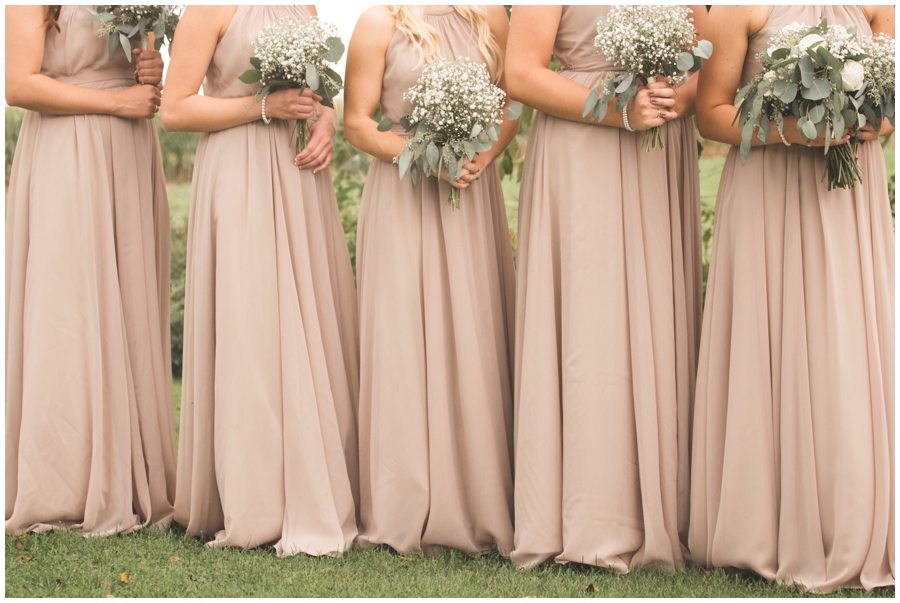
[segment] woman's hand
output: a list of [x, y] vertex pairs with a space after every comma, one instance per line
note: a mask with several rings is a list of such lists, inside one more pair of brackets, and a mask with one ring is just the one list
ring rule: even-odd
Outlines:
[[299, 94], [297, 88], [279, 90], [268, 94], [266, 98], [266, 117], [288, 120], [293, 119], [303, 120], [312, 118], [315, 113], [315, 104], [323, 98], [307, 87]]
[[632, 100], [628, 104], [628, 118], [629, 124], [634, 130], [643, 131], [663, 125], [666, 121], [677, 118], [678, 114], [671, 108], [675, 105], [675, 91], [668, 84], [665, 77], [649, 83], [647, 87], [641, 88]]
[[890, 133], [895, 129], [886, 118], [882, 120], [881, 125], [877, 132], [871, 123], [867, 123], [864, 127], [860, 129], [859, 135], [859, 139], [864, 141], [873, 140]]
[[443, 166], [441, 166], [440, 175], [440, 179], [441, 179], [447, 182], [452, 186], [459, 189], [466, 189], [473, 180], [477, 178], [467, 167], [474, 164], [468, 163], [463, 166], [458, 179], [450, 181], [449, 171]]
[[158, 51], [152, 50], [142, 51], [136, 48], [132, 50], [136, 77], [139, 82], [143, 84], [149, 84], [159, 86], [162, 81], [163, 69], [163, 61], [161, 55]]
[[328, 120], [320, 119], [309, 126], [311, 133], [306, 146], [295, 158], [294, 164], [301, 169], [312, 169], [315, 174], [327, 168], [330, 164], [334, 150], [333, 138], [335, 133], [335, 126]]
[[161, 90], [155, 86], [138, 84], [117, 92], [118, 107], [112, 114], [120, 117], [134, 119], [146, 119], [153, 118], [154, 114], [158, 111], [161, 100]]

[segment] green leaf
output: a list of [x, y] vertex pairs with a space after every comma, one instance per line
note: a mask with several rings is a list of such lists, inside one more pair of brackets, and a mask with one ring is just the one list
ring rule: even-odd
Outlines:
[[320, 86], [320, 79], [318, 74], [312, 64], [307, 64], [306, 66], [305, 73], [306, 81], [310, 88], [314, 90], [318, 89]]
[[813, 79], [811, 87], [805, 87], [800, 91], [803, 98], [814, 101], [826, 98], [831, 95], [831, 87], [829, 81], [818, 79]]
[[815, 69], [812, 61], [809, 56], [805, 56], [799, 60], [798, 64], [801, 74], [801, 79], [803, 86], [808, 88], [812, 86], [812, 82], [814, 78]]
[[410, 121], [408, 116], [405, 116], [400, 119], [400, 125], [408, 132], [413, 128], [413, 124]]
[[377, 127], [377, 131], [384, 132], [390, 130], [393, 124], [393, 120], [389, 117], [384, 117], [379, 123]]
[[777, 61], [782, 60], [786, 58], [790, 55], [790, 48], [778, 48], [772, 52], [771, 58]]
[[754, 124], [748, 121], [743, 128], [740, 148], [741, 152], [741, 159], [742, 165], [746, 163], [750, 151], [753, 133], [755, 129]]
[[758, 131], [758, 138], [762, 144], [766, 144], [771, 132], [771, 124], [769, 120], [764, 117], [760, 123], [760, 127]]
[[434, 142], [429, 142], [426, 151], [426, 160], [431, 171], [433, 172], [437, 170], [438, 163], [439, 157], [439, 152]]
[[480, 123], [476, 123], [473, 127], [470, 134], [470, 138], [475, 138], [482, 132], [483, 128], [481, 124]]
[[600, 92], [599, 88], [593, 88], [590, 92], [585, 102], [583, 112], [583, 117], [586, 116], [593, 111], [596, 104], [598, 100]]
[[694, 64], [694, 55], [686, 52], [682, 52], [677, 55], [676, 62], [676, 67], [681, 71], [688, 71], [693, 68]]
[[831, 130], [830, 125], [826, 123], [825, 126], [824, 146], [824, 150], [825, 154], [827, 154], [831, 142], [832, 134]]
[[254, 56], [249, 59], [249, 61], [253, 67], [257, 70], [261, 70], [261, 62], [259, 58]]
[[834, 135], [842, 135], [845, 129], [845, 123], [843, 113], [840, 111], [835, 111], [832, 116], [833, 130]]
[[807, 119], [803, 123], [803, 133], [808, 139], [813, 140], [818, 137], [818, 131], [816, 125], [811, 121]]
[[491, 124], [486, 130], [488, 136], [491, 140], [496, 142], [498, 140], [500, 128], [498, 124]]
[[262, 79], [262, 75], [261, 71], [254, 69], [249, 69], [239, 76], [238, 79], [242, 82], [246, 84], [252, 84], [258, 82]]
[[710, 59], [713, 51], [713, 44], [707, 40], [704, 39], [699, 41], [697, 46], [694, 50], [694, 54], [704, 59]]
[[322, 73], [333, 81], [339, 86], [343, 86], [343, 82], [341, 76], [335, 71], [329, 67], [326, 67]]
[[409, 170], [411, 163], [412, 165], [413, 156], [411, 148], [406, 147], [401, 153], [399, 159], [399, 176], [401, 180]]
[[507, 110], [507, 120], [515, 120], [519, 119], [522, 113], [523, 108], [522, 104], [517, 102], [512, 102]]
[[109, 37], [108, 43], [109, 59], [112, 60], [117, 49], [119, 44], [119, 36], [114, 34], [110, 34]]
[[813, 122], [818, 123], [824, 118], [825, 114], [825, 107], [822, 105], [815, 105], [809, 112], [809, 119]]
[[752, 84], [748, 84], [739, 90], [736, 94], [734, 104], [739, 107], [747, 94], [751, 90]]
[[334, 63], [338, 62], [343, 55], [345, 48], [343, 43], [339, 37], [333, 37], [328, 38], [326, 41], [327, 51], [322, 55], [325, 60]]
[[616, 93], [620, 94], [625, 92], [631, 85], [634, 80], [634, 74], [628, 73], [624, 78], [618, 85], [616, 88]]
[[122, 46], [124, 51], [130, 62], [132, 62], [133, 57], [132, 52], [131, 44], [128, 38], [124, 35], [120, 34], [119, 36], [119, 40]]

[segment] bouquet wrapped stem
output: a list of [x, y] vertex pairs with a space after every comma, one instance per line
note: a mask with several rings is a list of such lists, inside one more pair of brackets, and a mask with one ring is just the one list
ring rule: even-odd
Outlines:
[[[856, 28], [828, 23], [823, 15], [818, 25], [792, 24], [773, 34], [766, 51], [757, 54], [756, 59], [764, 68], [734, 97], [738, 112], [735, 119], [742, 128], [741, 153], [742, 164], [748, 159], [754, 132], [764, 144], [769, 138], [772, 119], [783, 136], [784, 116], [791, 115], [797, 119], [797, 131], [807, 139], [807, 146], [820, 137], [824, 139], [826, 169], [822, 179], [828, 179], [828, 189], [851, 188], [863, 178], [857, 159], [860, 129], [871, 123], [877, 131], [884, 118], [894, 121], [894, 40], [887, 36], [857, 36]], [[849, 143], [834, 145], [848, 128], [852, 131]]]
[[[460, 177], [465, 161], [472, 161], [477, 153], [488, 151], [498, 139], [502, 122], [502, 111], [506, 97], [505, 92], [491, 83], [490, 76], [484, 64], [461, 57], [454, 61], [439, 61], [426, 66], [415, 85], [404, 94], [404, 99], [414, 104], [412, 113], [400, 119], [400, 123], [408, 132], [415, 129], [415, 135], [407, 141], [404, 150], [393, 161], [398, 164], [401, 179], [409, 172], [414, 185], [423, 176], [440, 176], [445, 169], [451, 182]], [[447, 202], [456, 210], [460, 204], [460, 190], [452, 186]], [[387, 131], [394, 122], [387, 116], [378, 125], [379, 131]], [[521, 106], [510, 108], [510, 119], [516, 119]]]
[[170, 48], [182, 7], [178, 5], [102, 5], [87, 9], [90, 14], [89, 20], [100, 21], [99, 37], [109, 36], [109, 58], [112, 59], [120, 43], [128, 59], [132, 62], [132, 40], [137, 40], [141, 50], [150, 50], [149, 33], [153, 32], [155, 40], [154, 49], [158, 51], [165, 42]]
[[[299, 95], [308, 87], [322, 97], [320, 104], [333, 108], [333, 99], [342, 87], [342, 78], [328, 65], [340, 60], [345, 47], [336, 33], [336, 26], [320, 21], [315, 16], [302, 25], [286, 18], [279, 19], [260, 30], [254, 43], [255, 55], [248, 60], [252, 67], [239, 76], [239, 80], [249, 85], [260, 81], [261, 87], [256, 96], [262, 101], [271, 92], [287, 88], [297, 89]], [[296, 120], [296, 149], [298, 153], [306, 146], [308, 139], [307, 120]]]
[[[595, 39], [595, 47], [619, 68], [620, 72], [612, 74], [590, 93], [585, 103], [583, 115], [598, 123], [604, 119], [610, 99], [616, 98], [616, 111], [621, 112], [642, 86], [647, 86], [651, 77], [657, 75], [667, 77], [670, 86], [686, 80], [688, 72], [702, 70], [702, 59], [708, 59], [712, 52], [712, 44], [706, 40], [694, 41], [698, 34], [690, 19], [691, 9], [681, 6], [640, 6], [626, 5], [612, 7], [606, 17], [598, 18], [596, 27], [598, 34]], [[647, 151], [664, 147], [660, 126], [654, 126], [645, 131], [642, 145]]]

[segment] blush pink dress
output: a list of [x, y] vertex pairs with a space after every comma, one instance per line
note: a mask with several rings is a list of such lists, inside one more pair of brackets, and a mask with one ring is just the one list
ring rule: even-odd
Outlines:
[[[515, 375], [516, 427], [515, 564], [527, 568], [553, 558], [557, 563], [578, 562], [626, 572], [633, 566], [657, 566], [670, 569], [683, 566], [688, 517], [690, 417], [699, 333], [701, 288], [698, 157], [692, 118], [678, 119], [662, 126], [663, 150], [642, 150], [642, 132], [570, 121], [537, 112], [530, 132], [520, 194]], [[563, 6], [553, 53], [562, 65], [562, 76], [591, 89], [615, 66], [594, 48], [596, 18], [607, 13], [609, 6]]]
[[[127, 532], [143, 526], [167, 527], [172, 518], [175, 483], [175, 451], [169, 328], [169, 213], [159, 144], [153, 119], [134, 120], [107, 115], [51, 115], [26, 110], [13, 159], [6, 209], [6, 533], [70, 526], [92, 535]], [[48, 28], [40, 73], [58, 81], [94, 89], [119, 90], [135, 85], [134, 72], [121, 46], [109, 60], [107, 38], [98, 37], [99, 22], [90, 20], [85, 6], [62, 6], [58, 18], [59, 30]]]
[[[210, 544], [251, 547], [275, 541], [277, 554], [338, 555], [350, 546], [357, 534], [357, 441], [358, 359], [356, 294], [350, 261], [329, 171], [300, 170], [293, 164], [295, 122], [275, 119], [269, 126], [260, 121], [201, 135], [193, 176], [187, 250], [183, 386], [175, 518], [190, 533], [216, 537]], [[250, 67], [253, 42], [261, 28], [282, 17], [302, 22], [310, 17], [304, 6], [239, 6], [209, 65], [203, 94], [227, 98], [252, 96], [260, 86], [243, 84], [237, 77]]]
[[[883, 152], [877, 141], [858, 147], [862, 179], [855, 188], [827, 191], [823, 149], [777, 145], [754, 147], [743, 166], [736, 146], [728, 154], [718, 191], [715, 234], [707, 290], [694, 417], [690, 535], [689, 546], [694, 561], [704, 565], [750, 569], [771, 580], [799, 584], [809, 590], [827, 592], [839, 586], [872, 588], [894, 584], [894, 239]], [[771, 6], [765, 27], [750, 37], [740, 83], [744, 86], [762, 67], [753, 56], [767, 48], [770, 35], [794, 22], [816, 25], [823, 13], [830, 23], [857, 26], [861, 36], [872, 32], [861, 6]]]
[[[375, 159], [369, 168], [359, 216], [358, 263], [361, 343], [360, 433], [361, 542], [387, 544], [401, 552], [429, 552], [443, 545], [474, 554], [495, 547], [507, 555], [512, 545], [512, 365], [511, 361], [515, 279], [505, 208], [496, 164], [487, 167], [480, 178], [462, 192], [458, 211], [446, 204], [450, 186], [430, 176], [413, 185], [409, 176], [400, 180], [397, 165]], [[398, 121], [413, 109], [401, 96], [415, 83], [424, 66], [402, 33], [396, 32], [386, 53], [381, 102], [383, 113], [395, 120], [394, 132], [404, 135]], [[442, 56], [452, 61], [459, 55], [484, 63], [472, 24], [452, 9], [425, 11], [425, 19], [440, 35]]]

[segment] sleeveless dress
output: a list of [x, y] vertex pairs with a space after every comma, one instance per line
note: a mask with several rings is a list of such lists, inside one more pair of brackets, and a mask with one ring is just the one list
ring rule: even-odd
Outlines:
[[[51, 115], [26, 110], [15, 151], [6, 208], [6, 533], [69, 526], [93, 535], [128, 532], [144, 525], [167, 527], [172, 518], [175, 481], [175, 452], [169, 329], [169, 213], [159, 144], [153, 119], [132, 120], [108, 115]], [[90, 20], [85, 6], [62, 6], [58, 19], [59, 30], [47, 29], [41, 74], [59, 81], [95, 89], [118, 90], [135, 85], [134, 71], [121, 47], [109, 61], [107, 39], [98, 37], [99, 22]]]
[[[689, 426], [700, 319], [700, 246], [698, 157], [692, 118], [674, 120], [661, 128], [665, 149], [647, 152], [641, 148], [643, 132], [579, 123], [536, 112], [529, 140], [520, 194], [515, 376], [516, 423], [515, 564], [527, 568], [554, 557], [557, 563], [578, 562], [626, 572], [633, 566], [681, 567], [687, 532], [689, 480]], [[596, 18], [609, 12], [609, 6], [563, 6], [554, 47], [564, 77], [592, 89], [613, 66], [593, 45]]]
[[[883, 153], [877, 141], [860, 144], [858, 154], [863, 180], [853, 189], [827, 191], [823, 151], [796, 144], [755, 147], [742, 167], [737, 146], [727, 156], [718, 192], [715, 234], [707, 290], [695, 407], [689, 548], [697, 564], [748, 568], [769, 579], [826, 592], [838, 586], [870, 588], [894, 584], [894, 243]], [[817, 24], [823, 11], [829, 22], [858, 26], [860, 36], [872, 33], [865, 12], [857, 6], [772, 6], [765, 27], [750, 38], [741, 78], [742, 87], [762, 68], [753, 56], [766, 49], [771, 34], [794, 22]]]
[[[495, 546], [506, 555], [513, 545], [511, 440], [512, 431], [511, 364], [515, 279], [505, 207], [497, 167], [493, 164], [462, 193], [458, 211], [448, 205], [449, 185], [429, 176], [414, 186], [408, 176], [401, 180], [396, 165], [375, 159], [370, 166], [362, 197], [358, 231], [358, 265], [361, 342], [360, 443], [361, 543], [386, 543], [399, 552], [432, 552], [442, 545], [475, 554]], [[424, 66], [402, 33], [396, 31], [386, 52], [381, 102], [383, 113], [396, 123], [413, 109], [401, 96], [416, 82]], [[442, 56], [450, 61], [461, 55], [483, 63], [473, 26], [452, 8], [444, 10], [426, 9], [424, 19], [440, 33]], [[402, 126], [394, 125], [394, 132], [404, 136]]]
[[[211, 545], [255, 546], [277, 540], [277, 554], [341, 554], [356, 537], [358, 355], [356, 298], [353, 276], [329, 171], [299, 170], [293, 163], [295, 152], [292, 142], [295, 120], [275, 120], [269, 126], [259, 121], [201, 135], [193, 176], [187, 247], [183, 390], [175, 519], [192, 534], [216, 535]], [[239, 6], [209, 65], [203, 94], [222, 98], [251, 96], [260, 88], [237, 80], [254, 54], [252, 43], [261, 28], [284, 16], [303, 22], [310, 16], [303, 6]]]

